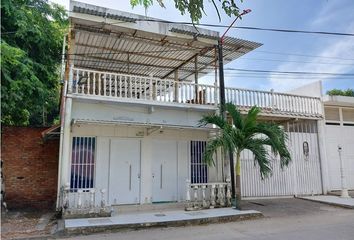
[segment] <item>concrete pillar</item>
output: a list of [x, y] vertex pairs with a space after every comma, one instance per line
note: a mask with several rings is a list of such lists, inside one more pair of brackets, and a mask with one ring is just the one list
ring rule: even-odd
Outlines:
[[70, 145], [71, 147], [70, 141], [71, 143], [71, 119], [72, 103], [72, 99], [70, 98], [66, 98], [65, 105], [64, 121], [63, 138], [62, 151], [61, 172], [61, 180], [60, 185], [63, 186], [68, 183], [70, 183], [70, 156], [71, 152]]
[[329, 183], [328, 178], [329, 180], [328, 168], [328, 164], [326, 150], [326, 143], [325, 124], [325, 120], [319, 120], [318, 122], [317, 120], [318, 132], [318, 137], [319, 151], [321, 167], [322, 190], [322, 192], [326, 195], [329, 190]]

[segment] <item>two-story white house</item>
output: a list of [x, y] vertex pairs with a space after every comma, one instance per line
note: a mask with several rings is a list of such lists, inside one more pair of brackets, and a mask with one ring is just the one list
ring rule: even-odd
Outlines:
[[[98, 205], [149, 204], [163, 202], [177, 202], [203, 200], [215, 200], [217, 205], [226, 199], [229, 191], [229, 162], [219, 154], [215, 154], [216, 166], [207, 167], [201, 158], [208, 139], [217, 129], [198, 127], [198, 122], [202, 116], [217, 111], [219, 102], [218, 55], [216, 46], [219, 38], [218, 32], [187, 25], [169, 23], [161, 20], [77, 2], [71, 0], [70, 11], [70, 30], [66, 38], [65, 69], [61, 109], [61, 132], [58, 186], [58, 208], [73, 209], [86, 209]], [[233, 88], [225, 87], [226, 102], [235, 103], [244, 112], [254, 105], [262, 107], [262, 120], [276, 122], [284, 126], [290, 137], [289, 145], [293, 158], [293, 163], [282, 171], [275, 159], [273, 176], [262, 182], [258, 169], [254, 166], [251, 154], [245, 151], [242, 157], [242, 194], [247, 197], [322, 193], [320, 146], [323, 107], [319, 96], [311, 97], [288, 93]], [[262, 45], [258, 43], [226, 36], [224, 43], [223, 58], [226, 64]], [[200, 84], [201, 77], [215, 72], [215, 81], [211, 84]]]

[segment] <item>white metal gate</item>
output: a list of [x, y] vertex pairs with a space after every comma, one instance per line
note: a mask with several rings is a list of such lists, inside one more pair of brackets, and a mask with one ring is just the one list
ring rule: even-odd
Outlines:
[[353, 141], [354, 135], [354, 126], [326, 125], [326, 146], [328, 167], [329, 179], [329, 186], [330, 190], [337, 190], [341, 189], [340, 159], [339, 158], [338, 145], [341, 145], [342, 149], [341, 156], [343, 164], [344, 170], [345, 180], [345, 184], [348, 189], [354, 189], [354, 145]]
[[279, 159], [274, 157], [272, 164], [272, 175], [262, 181], [259, 171], [258, 165], [254, 163], [253, 153], [246, 151], [242, 152], [241, 157], [241, 161], [242, 173], [241, 177], [242, 191], [242, 195], [246, 197], [286, 196], [287, 195], [317, 194], [322, 192], [320, 161], [318, 145], [317, 130], [317, 126], [315, 121], [308, 121], [304, 122], [299, 122], [289, 123], [285, 126], [289, 136], [289, 150], [291, 151], [292, 161], [289, 166], [281, 169]]

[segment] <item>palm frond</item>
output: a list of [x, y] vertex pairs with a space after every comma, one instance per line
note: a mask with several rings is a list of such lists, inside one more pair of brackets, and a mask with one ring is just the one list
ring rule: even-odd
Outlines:
[[275, 155], [279, 155], [280, 156], [281, 166], [282, 168], [290, 163], [291, 159], [291, 156], [289, 151], [288, 150], [287, 145], [288, 137], [284, 130], [279, 126], [275, 124], [271, 123], [259, 123], [256, 128], [255, 128], [258, 133], [264, 134], [267, 138], [267, 145], [271, 146], [272, 153]]
[[213, 158], [213, 157], [216, 152], [218, 148], [228, 149], [228, 147], [223, 138], [221, 136], [218, 137], [207, 142], [206, 148], [203, 155], [203, 160], [206, 164], [210, 166], [213, 165], [215, 166], [215, 162]]
[[257, 163], [260, 168], [261, 179], [262, 178], [263, 179], [269, 175], [272, 171], [270, 164], [270, 157], [267, 150], [264, 145], [260, 144], [255, 141], [249, 141], [245, 148], [246, 149], [250, 150], [254, 155], [254, 159], [255, 163]]
[[211, 115], [206, 115], [202, 117], [199, 121], [198, 125], [201, 126], [205, 126], [209, 124], [213, 124], [217, 126], [221, 129], [223, 129], [226, 124], [227, 126], [227, 122], [220, 116], [215, 114], [209, 114]]
[[257, 120], [258, 116], [261, 111], [260, 107], [254, 106], [248, 111], [248, 113], [244, 121], [244, 128], [246, 133], [251, 129], [255, 127], [257, 124]]
[[231, 115], [233, 122], [236, 128], [242, 129], [243, 127], [243, 120], [242, 116], [240, 112], [234, 104], [230, 103], [226, 103], [225, 106], [226, 111]]

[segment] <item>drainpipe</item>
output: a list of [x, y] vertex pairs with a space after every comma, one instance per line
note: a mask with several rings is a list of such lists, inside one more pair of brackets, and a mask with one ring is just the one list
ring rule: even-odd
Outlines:
[[61, 65], [60, 80], [61, 89], [60, 98], [60, 107], [59, 105], [60, 112], [60, 138], [59, 153], [58, 170], [57, 191], [56, 209], [59, 210], [60, 206], [59, 205], [60, 195], [61, 169], [62, 151], [63, 139], [63, 135], [64, 117], [63, 115], [65, 107], [65, 99], [67, 88], [67, 80], [66, 82], [64, 78], [65, 66], [65, 56], [66, 40], [67, 34], [65, 34], [63, 38], [62, 55]]

